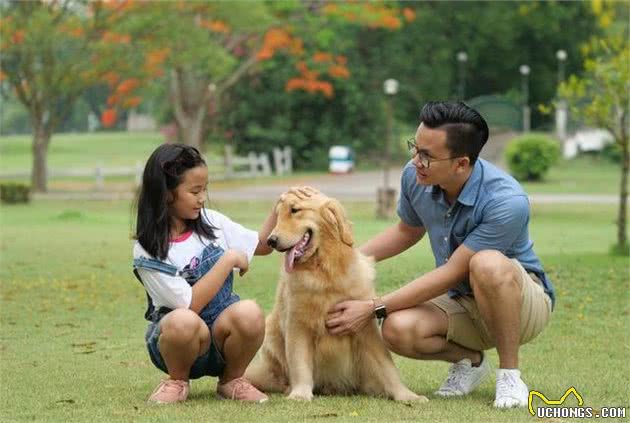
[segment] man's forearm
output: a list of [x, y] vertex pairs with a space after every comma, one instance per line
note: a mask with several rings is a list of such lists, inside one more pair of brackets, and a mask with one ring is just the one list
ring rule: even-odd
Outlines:
[[424, 228], [418, 228], [408, 229], [399, 223], [399, 224], [390, 227], [373, 238], [359, 248], [360, 252], [367, 256], [374, 257], [376, 262], [398, 255], [418, 242], [424, 234]]
[[410, 308], [423, 303], [447, 292], [450, 288], [458, 283], [458, 280], [454, 279], [442, 266], [410, 282], [406, 285], [382, 297], [382, 300], [386, 306], [388, 313], [403, 309]]
[[451, 257], [447, 264], [442, 265], [412, 281], [406, 285], [393, 292], [382, 297], [388, 311], [391, 312], [416, 306], [445, 293], [460, 282], [468, 278], [470, 260], [474, 252], [463, 245], [461, 245]]

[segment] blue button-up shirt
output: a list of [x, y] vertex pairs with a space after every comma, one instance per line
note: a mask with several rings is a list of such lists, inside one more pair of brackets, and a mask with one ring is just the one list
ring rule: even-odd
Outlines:
[[[416, 181], [415, 167], [410, 161], [403, 170], [401, 181], [401, 193], [398, 205], [398, 215], [405, 224], [418, 227], [424, 227], [429, 237], [437, 267], [445, 264], [454, 251], [462, 244], [474, 252], [490, 249], [499, 251], [509, 258], [516, 258], [527, 271], [536, 274], [543, 283], [545, 291], [555, 306], [555, 297], [553, 285], [546, 276], [539, 259], [533, 251], [533, 243], [529, 237], [528, 227], [529, 219], [529, 203], [527, 195], [516, 180], [492, 164], [482, 159], [477, 159], [472, 172], [455, 202], [449, 205], [444, 192], [439, 186], [420, 185]], [[448, 291], [450, 297], [472, 294], [469, 281], [465, 279]]]

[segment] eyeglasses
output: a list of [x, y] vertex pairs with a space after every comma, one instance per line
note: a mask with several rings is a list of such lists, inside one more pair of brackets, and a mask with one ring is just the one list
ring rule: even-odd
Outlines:
[[425, 153], [419, 151], [415, 143], [415, 138], [410, 138], [412, 139], [407, 140], [407, 147], [412, 159], [417, 155], [418, 155], [419, 164], [425, 168], [429, 168], [432, 162], [436, 162], [450, 160], [461, 157], [461, 156], [450, 157], [441, 159], [437, 159], [431, 157]]

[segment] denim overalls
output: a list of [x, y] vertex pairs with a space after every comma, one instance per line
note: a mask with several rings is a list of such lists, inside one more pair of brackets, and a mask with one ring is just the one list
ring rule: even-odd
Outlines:
[[[240, 301], [240, 297], [232, 292], [233, 280], [233, 274], [230, 273], [213, 299], [199, 312], [199, 316], [204, 320], [211, 333], [211, 344], [209, 350], [202, 356], [197, 358], [190, 370], [190, 379], [196, 379], [207, 375], [214, 376], [221, 376], [225, 363], [212, 334], [212, 326], [222, 311], [234, 303]], [[136, 269], [141, 268], [161, 272], [173, 276], [181, 276], [192, 286], [213, 267], [225, 252], [216, 241], [213, 241], [205, 247], [200, 257], [193, 259], [190, 264], [180, 271], [177, 267], [155, 259], [141, 257], [133, 260], [134, 272], [141, 282]], [[148, 327], [145, 335], [145, 339], [151, 360], [156, 367], [167, 373], [169, 372], [159, 351], [158, 342], [160, 331], [160, 319], [173, 310], [165, 307], [155, 309], [150, 298], [147, 293], [148, 306], [144, 317], [151, 322]]]

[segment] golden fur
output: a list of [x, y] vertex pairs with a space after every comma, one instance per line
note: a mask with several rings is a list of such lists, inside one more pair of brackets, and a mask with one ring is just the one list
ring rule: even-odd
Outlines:
[[289, 192], [283, 195], [277, 207], [278, 221], [269, 238], [276, 237], [278, 251], [285, 251], [297, 244], [308, 231], [311, 235], [303, 256], [297, 259], [290, 274], [283, 268], [277, 288], [275, 306], [267, 318], [265, 339], [258, 357], [247, 369], [245, 377], [260, 389], [269, 392], [288, 392], [290, 399], [311, 400], [314, 393], [329, 394], [351, 394], [360, 393], [406, 401], [413, 400], [426, 401], [426, 397], [416, 395], [402, 384], [390, 354], [383, 342], [375, 321], [371, 322], [357, 334], [346, 336], [330, 336], [324, 324], [328, 311], [338, 302], [351, 299], [371, 299], [375, 297], [373, 282], [375, 277], [374, 262], [354, 248], [351, 229], [340, 203], [321, 194], [302, 200]]

